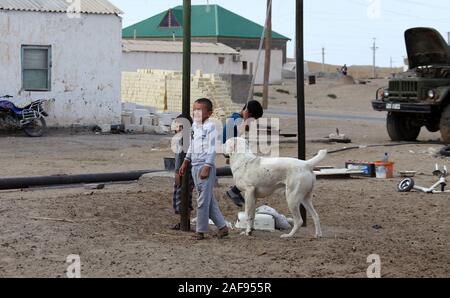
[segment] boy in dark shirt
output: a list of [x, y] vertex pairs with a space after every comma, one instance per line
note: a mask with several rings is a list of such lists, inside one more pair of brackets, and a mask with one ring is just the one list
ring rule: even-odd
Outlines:
[[[239, 137], [246, 130], [238, 126], [243, 126], [248, 119], [252, 118], [256, 120], [262, 117], [264, 113], [262, 105], [257, 101], [253, 100], [248, 102], [240, 113], [237, 112], [232, 114], [228, 120], [223, 133], [223, 143], [225, 144], [228, 139], [235, 137]], [[241, 192], [236, 186], [232, 186], [226, 193], [229, 198], [239, 207], [243, 207], [245, 200], [241, 194]], [[231, 132], [228, 135], [227, 132]]]

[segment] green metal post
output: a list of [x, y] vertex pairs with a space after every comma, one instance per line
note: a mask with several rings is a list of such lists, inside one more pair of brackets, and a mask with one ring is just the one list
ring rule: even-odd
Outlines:
[[[303, 4], [303, 0], [296, 0], [296, 47], [297, 91], [298, 120], [298, 158], [302, 160], [306, 160], [306, 146], [305, 117], [305, 99], [304, 76], [304, 43]], [[303, 222], [303, 226], [307, 226], [306, 210], [302, 204], [300, 210], [302, 216]]]
[[[183, 50], [183, 76], [182, 99], [182, 112], [185, 119], [189, 118], [191, 107], [190, 108], [191, 80], [191, 0], [183, 0]], [[189, 187], [191, 176], [190, 170], [189, 169], [182, 179], [182, 191], [180, 211], [181, 217], [181, 230], [185, 232], [190, 231], [190, 221], [189, 198]]]

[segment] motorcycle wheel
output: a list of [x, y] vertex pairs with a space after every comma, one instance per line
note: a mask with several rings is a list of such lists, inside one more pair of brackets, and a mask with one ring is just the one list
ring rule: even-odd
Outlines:
[[405, 192], [409, 192], [413, 189], [415, 185], [415, 181], [413, 179], [409, 178], [408, 178], [401, 181], [398, 186], [398, 191], [403, 193]]
[[45, 133], [46, 129], [47, 128], [45, 119], [42, 116], [41, 118], [33, 120], [31, 123], [23, 127], [25, 133], [30, 137], [40, 137]]

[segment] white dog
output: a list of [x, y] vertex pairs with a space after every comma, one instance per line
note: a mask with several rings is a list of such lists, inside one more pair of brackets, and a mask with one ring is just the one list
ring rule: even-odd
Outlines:
[[264, 198], [272, 194], [279, 189], [285, 188], [287, 202], [294, 219], [294, 227], [290, 233], [282, 236], [282, 238], [286, 238], [293, 237], [303, 223], [300, 212], [300, 204], [302, 204], [312, 217], [315, 225], [317, 239], [322, 236], [319, 217], [312, 204], [313, 192], [313, 188], [317, 178], [313, 172], [313, 168], [323, 160], [327, 154], [326, 150], [320, 151], [317, 156], [310, 160], [304, 161], [293, 158], [269, 158], [259, 157], [251, 153], [248, 142], [242, 138], [232, 138], [227, 141], [224, 148], [224, 153], [230, 157], [230, 164], [236, 186], [245, 194], [245, 210], [247, 217], [247, 228], [245, 234], [249, 237], [254, 229], [254, 224], [257, 198]]

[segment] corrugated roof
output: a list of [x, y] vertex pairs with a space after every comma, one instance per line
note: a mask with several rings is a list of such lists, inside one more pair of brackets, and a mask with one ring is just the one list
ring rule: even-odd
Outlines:
[[[222, 37], [241, 38], [260, 39], [264, 27], [256, 23], [226, 9], [218, 5], [192, 5], [192, 37]], [[183, 35], [183, 27], [167, 28], [160, 27], [161, 23], [170, 10], [167, 10], [150, 18], [123, 29], [123, 38], [133, 38], [136, 33], [136, 38], [170, 38], [174, 35], [180, 39]], [[171, 10], [177, 21], [182, 27], [183, 21], [183, 6], [178, 6], [171, 9]], [[273, 39], [289, 40], [289, 38], [273, 31]]]
[[[68, 2], [67, 0], [0, 0], [0, 10], [29, 11], [39, 12], [43, 12], [66, 13], [73, 4]], [[106, 0], [80, 0], [81, 8], [80, 13], [95, 14], [122, 14], [123, 12], [108, 1]], [[72, 1], [76, 3], [75, 0]]]
[[[137, 40], [126, 40], [126, 38], [123, 42], [123, 52], [154, 52], [177, 53], [183, 53], [183, 43], [178, 41], [159, 41]], [[240, 54], [232, 48], [220, 43], [207, 43], [191, 42], [191, 52], [194, 53], [222, 54]]]

